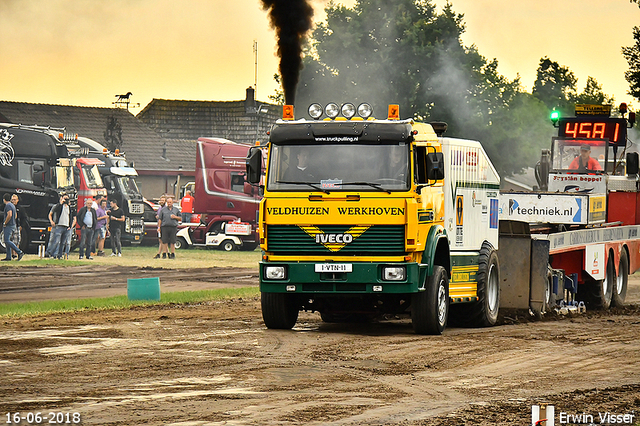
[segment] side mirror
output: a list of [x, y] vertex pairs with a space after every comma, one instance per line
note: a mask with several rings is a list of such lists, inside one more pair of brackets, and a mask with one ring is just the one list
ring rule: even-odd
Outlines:
[[32, 178], [33, 183], [35, 186], [42, 187], [44, 186], [44, 173], [41, 171], [37, 172], [34, 172]]
[[439, 152], [432, 152], [426, 154], [426, 166], [427, 176], [428, 180], [443, 180], [445, 175], [444, 170], [444, 158], [443, 153]]
[[247, 181], [253, 184], [257, 184], [260, 182], [262, 169], [262, 151], [258, 148], [250, 148], [246, 160], [246, 176]]
[[626, 172], [627, 176], [634, 176], [638, 174], [639, 168], [639, 156], [637, 152], [631, 152], [626, 154]]
[[246, 182], [244, 184], [244, 194], [252, 196], [254, 193], [254, 186]]

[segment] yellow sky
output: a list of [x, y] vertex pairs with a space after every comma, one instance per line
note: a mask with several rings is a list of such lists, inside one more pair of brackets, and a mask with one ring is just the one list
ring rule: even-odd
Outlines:
[[[153, 98], [201, 100], [239, 100], [244, 98], [246, 88], [254, 84], [253, 40], [258, 40], [258, 99], [266, 102], [276, 87], [273, 76], [277, 69], [274, 32], [269, 28], [267, 16], [256, 0], [0, 0], [0, 100], [109, 107], [117, 94], [133, 92], [132, 101], [143, 107]], [[468, 45], [474, 43], [485, 57], [499, 59], [499, 72], [512, 80], [518, 72], [526, 89], [531, 90], [539, 60], [546, 55], [571, 69], [579, 79], [578, 86], [582, 90], [588, 75], [595, 77], [607, 94], [615, 94], [617, 102], [632, 100], [625, 92], [629, 88], [623, 74], [628, 67], [620, 52], [621, 46], [633, 45], [632, 26], [640, 24], [640, 8], [626, 0], [547, 0], [525, 1], [503, 0], [452, 0], [455, 11], [465, 14], [467, 31], [462, 40]], [[324, 5], [323, 0], [313, 0], [319, 13]], [[435, 0], [438, 6], [443, 6], [446, 0]]]

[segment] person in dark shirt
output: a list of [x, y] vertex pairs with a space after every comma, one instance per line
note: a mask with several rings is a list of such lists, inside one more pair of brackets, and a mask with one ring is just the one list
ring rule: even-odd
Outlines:
[[109, 217], [108, 222], [111, 241], [112, 252], [111, 256], [115, 256], [122, 257], [121, 240], [121, 236], [125, 218], [123, 211], [118, 207], [117, 200], [113, 199], [110, 201], [111, 209], [107, 213]]
[[5, 261], [12, 261], [12, 250], [18, 254], [18, 260], [21, 260], [24, 254], [11, 240], [12, 233], [16, 228], [16, 210], [14, 205], [11, 201], [11, 194], [5, 193], [3, 199], [5, 205], [4, 212], [4, 240], [6, 251], [6, 258], [1, 259]]
[[169, 256], [170, 259], [175, 259], [175, 247], [177, 227], [181, 218], [178, 208], [173, 205], [174, 200], [172, 195], [166, 198], [166, 205], [158, 214], [158, 230], [164, 244], [168, 245], [170, 251]]
[[83, 259], [84, 255], [89, 260], [93, 259], [91, 255], [92, 251], [93, 234], [96, 228], [97, 220], [97, 215], [95, 209], [93, 209], [93, 199], [87, 197], [85, 200], [85, 206], [79, 210], [77, 216], [76, 215], [77, 222], [81, 228], [81, 239], [79, 249], [79, 259]]

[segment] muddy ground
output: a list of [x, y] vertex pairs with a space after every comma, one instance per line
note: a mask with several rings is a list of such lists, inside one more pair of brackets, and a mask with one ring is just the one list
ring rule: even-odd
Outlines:
[[[523, 313], [511, 313], [496, 327], [484, 329], [449, 328], [441, 337], [416, 336], [407, 319], [396, 319], [367, 324], [324, 324], [317, 314], [303, 313], [293, 331], [266, 330], [261, 319], [259, 300], [232, 300], [185, 306], [139, 307], [120, 311], [71, 313], [22, 318], [0, 318], [0, 422], [6, 423], [6, 413], [80, 413], [83, 425], [294, 425], [531, 425], [531, 404], [554, 404], [557, 426], [560, 415], [590, 415], [600, 424], [599, 414], [634, 415], [632, 424], [640, 424], [640, 331], [640, 279], [632, 277], [628, 299], [632, 305], [607, 312], [593, 312], [573, 317], [550, 316], [543, 321], [533, 321]], [[204, 287], [251, 280], [252, 270], [226, 271], [211, 269], [190, 278], [168, 274], [160, 281], [179, 290], [181, 283]], [[19, 290], [0, 294], [17, 296]]]

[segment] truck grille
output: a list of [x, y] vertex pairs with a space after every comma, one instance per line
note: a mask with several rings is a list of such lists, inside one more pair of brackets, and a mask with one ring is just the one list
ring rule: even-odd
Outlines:
[[[316, 242], [315, 238], [296, 225], [267, 225], [267, 250], [274, 253], [281, 254], [327, 254], [331, 253], [335, 255], [391, 255], [404, 253], [405, 246], [404, 241], [404, 225], [374, 225], [345, 245], [341, 249], [332, 251], [324, 245]], [[321, 225], [317, 227], [325, 234], [344, 234], [353, 226], [349, 225]]]
[[132, 233], [136, 234], [140, 234], [143, 232], [144, 224], [143, 220], [141, 219], [130, 219], [131, 234]]
[[130, 203], [130, 214], [143, 214], [144, 212], [144, 205], [140, 203]]

